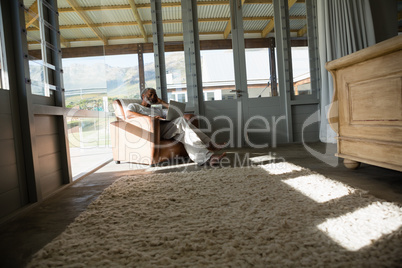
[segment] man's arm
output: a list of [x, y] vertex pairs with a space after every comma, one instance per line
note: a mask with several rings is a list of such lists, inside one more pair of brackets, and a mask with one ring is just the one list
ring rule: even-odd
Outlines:
[[143, 116], [147, 116], [149, 115], [145, 115], [137, 112], [130, 111], [132, 110], [126, 110], [126, 117], [129, 118]]
[[165, 108], [169, 108], [169, 104], [162, 100], [163, 99], [158, 98], [157, 103], [155, 104], [160, 104]]
[[[126, 117], [129, 119], [134, 117], [149, 116], [150, 116], [157, 119], [164, 119], [163, 117], [156, 115], [149, 114], [144, 112], [143, 110], [138, 107], [142, 107], [138, 105], [140, 104], [129, 104], [126, 111]], [[144, 107], [144, 109], [149, 109], [146, 107]]]

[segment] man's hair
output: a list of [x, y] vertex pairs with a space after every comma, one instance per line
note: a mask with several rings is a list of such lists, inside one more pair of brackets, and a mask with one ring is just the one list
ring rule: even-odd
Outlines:
[[141, 99], [143, 99], [143, 95], [148, 91], [150, 90], [154, 90], [157, 91], [153, 88], [149, 87], [148, 88], [144, 88], [141, 92]]

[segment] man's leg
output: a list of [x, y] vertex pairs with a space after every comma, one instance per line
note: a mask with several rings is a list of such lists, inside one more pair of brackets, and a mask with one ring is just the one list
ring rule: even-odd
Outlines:
[[191, 160], [198, 164], [203, 164], [208, 161], [211, 157], [213, 153], [207, 149], [209, 141], [209, 138], [203, 133], [196, 128], [185, 119], [182, 117], [181, 117], [169, 122], [161, 122], [160, 131], [161, 129], [161, 137], [168, 139], [173, 138], [182, 143], [183, 143], [186, 150]]

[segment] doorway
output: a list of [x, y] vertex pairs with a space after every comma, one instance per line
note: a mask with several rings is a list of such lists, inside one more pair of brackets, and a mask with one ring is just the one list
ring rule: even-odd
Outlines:
[[204, 131], [209, 132], [213, 141], [219, 143], [227, 142], [227, 147], [234, 148], [240, 148], [244, 147], [259, 148], [275, 147], [277, 143], [286, 142], [287, 136], [283, 106], [276, 77], [276, 55], [274, 38], [268, 38], [261, 40], [267, 44], [262, 45], [251, 38], [246, 39], [243, 24], [243, 5], [238, 5], [237, 1], [230, 1], [230, 33], [227, 37], [231, 36], [231, 49], [201, 50], [201, 56], [204, 103], [207, 126]]

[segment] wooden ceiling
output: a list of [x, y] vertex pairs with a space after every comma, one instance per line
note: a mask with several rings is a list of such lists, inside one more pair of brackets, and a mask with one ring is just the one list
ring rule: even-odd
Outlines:
[[[97, 45], [101, 44], [106, 45], [116, 42], [125, 43], [147, 43], [152, 36], [152, 32], [146, 29], [147, 26], [152, 25], [152, 20], [142, 20], [146, 11], [150, 13], [151, 4], [136, 4], [135, 0], [125, 0], [126, 4], [118, 5], [112, 5], [105, 0], [100, 6], [84, 6], [80, 4], [79, 0], [57, 0], [67, 2], [69, 7], [62, 7], [58, 9], [60, 16], [69, 13], [73, 13], [77, 15], [76, 21], [69, 23], [60, 23], [60, 32], [62, 47], [80, 46], [76, 43], [83, 42], [87, 42], [86, 47], [90, 41]], [[253, 14], [243, 18], [244, 22], [262, 22], [260, 28], [246, 29], [244, 34], [252, 34], [261, 38], [267, 37], [269, 33], [273, 32], [274, 26], [273, 15], [266, 15]], [[218, 31], [215, 30], [200, 32], [200, 36], [221, 36], [213, 39], [226, 39], [230, 36], [231, 26], [229, 17], [210, 17], [199, 14], [199, 23], [215, 23], [220, 22], [224, 26]], [[36, 13], [38, 13], [37, 0], [28, 7], [26, 14], [26, 28], [29, 33], [39, 32]], [[104, 15], [108, 12], [131, 11], [131, 20], [121, 21], [116, 17], [116, 21], [100, 22], [94, 22], [96, 14]], [[307, 30], [305, 23], [307, 18], [305, 15], [290, 16], [290, 20], [298, 20], [304, 22], [296, 29], [291, 29], [292, 34], [301, 37], [305, 35]], [[221, 6], [225, 6], [229, 7], [229, 1], [204, 1], [197, 2], [197, 6], [202, 7], [207, 6], [211, 8]], [[243, 5], [272, 5], [272, 0], [241, 0]], [[162, 3], [162, 10], [176, 9], [181, 7], [181, 2], [171, 2], [167, 3]], [[109, 27], [120, 28], [124, 34], [115, 35], [107, 34], [105, 29]], [[81, 36], [75, 37], [67, 36], [68, 30], [86, 30], [86, 34], [78, 34]], [[166, 25], [183, 23], [180, 18], [174, 19], [164, 19], [162, 24]], [[164, 36], [179, 40], [183, 34], [179, 32], [170, 33], [166, 32]], [[288, 0], [289, 8], [296, 4], [305, 4], [305, 0]], [[128, 26], [134, 26], [134, 34], [127, 31]], [[38, 43], [33, 40], [28, 40], [30, 44]], [[120, 32], [119, 29], [113, 32]], [[88, 35], [88, 28], [90, 31]]]

